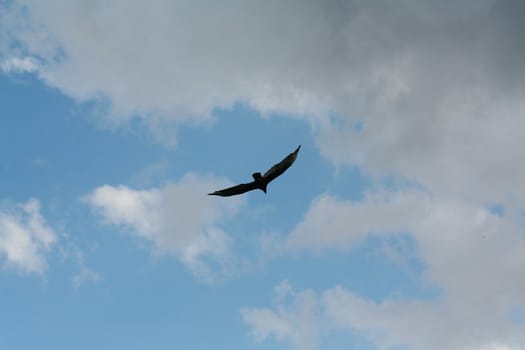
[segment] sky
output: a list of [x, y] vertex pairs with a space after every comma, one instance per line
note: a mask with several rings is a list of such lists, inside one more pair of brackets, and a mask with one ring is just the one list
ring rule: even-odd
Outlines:
[[[206, 349], [525, 350], [525, 137], [525, 2], [518, 0], [396, 0], [172, 1], [0, 0], [0, 348], [13, 350], [52, 349]], [[264, 172], [300, 145], [297, 161], [264, 192], [256, 191], [228, 198], [206, 195], [214, 190], [250, 180], [252, 172]]]

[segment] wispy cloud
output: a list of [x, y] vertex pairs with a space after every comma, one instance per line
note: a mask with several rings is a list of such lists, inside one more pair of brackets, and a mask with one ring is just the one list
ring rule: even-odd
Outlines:
[[101, 282], [103, 280], [101, 275], [90, 269], [86, 267], [83, 267], [80, 271], [80, 272], [73, 276], [72, 281], [75, 288], [79, 288], [82, 284], [90, 282], [95, 283]]
[[24, 58], [12, 57], [14, 58], [5, 59], [1, 62], [0, 67], [4, 73], [30, 73], [38, 71], [39, 65], [37, 60], [32, 57], [22, 57]]
[[65, 256], [71, 258], [77, 264], [79, 269], [77, 273], [71, 278], [71, 280], [75, 289], [80, 288], [83, 284], [92, 283], [99, 283], [103, 281], [102, 275], [96, 272], [87, 266], [84, 253], [77, 245], [70, 241], [68, 241], [66, 246], [63, 252]]

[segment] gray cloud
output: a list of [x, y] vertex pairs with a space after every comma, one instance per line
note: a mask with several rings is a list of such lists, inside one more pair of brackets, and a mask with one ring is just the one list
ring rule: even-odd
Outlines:
[[482, 201], [524, 205], [525, 195], [519, 174], [525, 172], [521, 132], [524, 128], [525, 98], [525, 43], [520, 37], [525, 30], [525, 6], [518, 0], [404, 1], [276, 1], [254, 2], [172, 1], [160, 0], [146, 4], [140, 1], [114, 1], [110, 4], [90, 1], [45, 1], [20, 0], [3, 7], [3, 38], [12, 45], [3, 44], [0, 53], [4, 67], [14, 67], [14, 62], [29, 62], [40, 78], [80, 101], [103, 99], [110, 102], [109, 121], [119, 123], [135, 115], [150, 121], [150, 129], [157, 139], [174, 144], [162, 134], [167, 122], [206, 122], [215, 108], [227, 108], [238, 102], [245, 102], [262, 113], [280, 112], [291, 116], [305, 118], [319, 128], [319, 146], [322, 154], [336, 163], [356, 165], [377, 176], [394, 175], [415, 181], [434, 191], [476, 198]]

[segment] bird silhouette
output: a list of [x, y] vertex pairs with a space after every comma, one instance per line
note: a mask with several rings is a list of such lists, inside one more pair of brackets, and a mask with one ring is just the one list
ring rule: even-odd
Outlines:
[[262, 190], [266, 194], [268, 184], [273, 180], [285, 172], [295, 161], [301, 146], [299, 145], [294, 152], [290, 153], [282, 160], [278, 163], [274, 165], [262, 175], [258, 172], [252, 174], [254, 181], [240, 184], [224, 189], [209, 193], [209, 195], [223, 196], [224, 197], [237, 195], [256, 189]]

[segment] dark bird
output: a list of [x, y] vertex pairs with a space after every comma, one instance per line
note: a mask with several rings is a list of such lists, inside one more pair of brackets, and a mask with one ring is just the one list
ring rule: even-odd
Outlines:
[[258, 172], [252, 174], [254, 181], [247, 183], [240, 184], [235, 186], [209, 193], [209, 195], [214, 195], [226, 197], [241, 194], [255, 189], [259, 189], [266, 193], [267, 185], [273, 180], [282, 174], [293, 164], [296, 159], [301, 146], [299, 145], [296, 150], [288, 155], [278, 163], [274, 165], [262, 175]]

